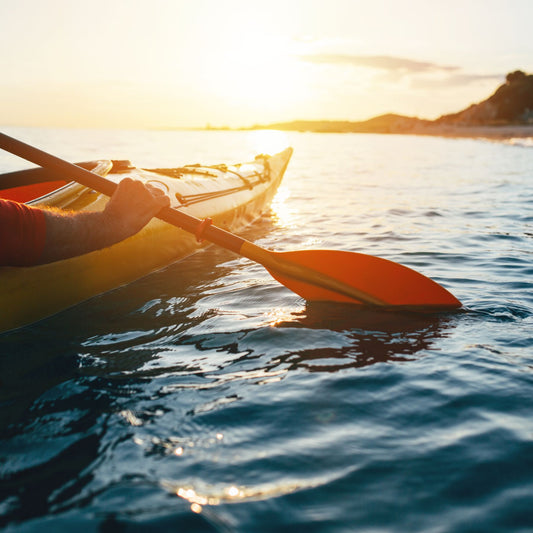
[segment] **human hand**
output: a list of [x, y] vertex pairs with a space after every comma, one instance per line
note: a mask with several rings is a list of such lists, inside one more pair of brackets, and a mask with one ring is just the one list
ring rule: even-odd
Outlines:
[[136, 233], [140, 230], [162, 209], [170, 205], [170, 199], [161, 189], [130, 178], [124, 178], [118, 185], [113, 195], [110, 199], [104, 211], [104, 215], [107, 223], [116, 226], [117, 230], [121, 234], [121, 238], [126, 238]]

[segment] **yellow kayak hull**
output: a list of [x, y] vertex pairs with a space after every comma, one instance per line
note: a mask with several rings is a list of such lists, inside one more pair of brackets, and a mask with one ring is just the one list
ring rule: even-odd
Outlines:
[[[136, 235], [110, 247], [70, 259], [32, 267], [0, 267], [0, 332], [20, 327], [35, 322], [97, 295], [129, 283], [185, 257], [193, 253], [207, 243], [199, 243], [195, 236], [158, 219], [154, 219]], [[162, 188], [171, 198], [172, 206], [199, 218], [212, 218], [213, 224], [236, 233], [257, 218], [269, 205], [276, 192], [292, 154], [291, 148], [272, 156], [259, 156], [253, 162], [232, 166], [200, 167], [196, 165], [174, 169], [153, 171], [131, 168], [108, 173], [109, 162], [102, 162], [95, 171], [107, 174], [107, 178], [117, 182], [126, 177], [132, 177]], [[103, 209], [108, 198], [74, 183], [70, 184], [30, 203], [77, 211]]]

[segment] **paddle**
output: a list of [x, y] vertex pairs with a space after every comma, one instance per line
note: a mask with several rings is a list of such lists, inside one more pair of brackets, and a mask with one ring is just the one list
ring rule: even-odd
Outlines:
[[[460, 307], [461, 303], [448, 291], [432, 280], [409, 268], [385, 259], [358, 253], [327, 250], [308, 250], [284, 252], [275, 252], [260, 247], [233, 234], [181, 211], [168, 207], [159, 212], [158, 218], [263, 265], [275, 279], [297, 294], [310, 301], [333, 301], [384, 307], [403, 306], [411, 308], [451, 309]], [[0, 147], [40, 166], [51, 169], [59, 175], [74, 180], [87, 187], [111, 197], [116, 187], [113, 182], [4, 134], [0, 133]]]

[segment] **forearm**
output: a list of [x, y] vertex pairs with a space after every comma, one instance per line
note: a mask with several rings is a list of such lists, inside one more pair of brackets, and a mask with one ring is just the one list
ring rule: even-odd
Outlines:
[[130, 235], [122, 226], [120, 219], [113, 219], [107, 215], [105, 211], [99, 212], [84, 212], [70, 213], [57, 210], [45, 210], [46, 230], [45, 244], [40, 263], [47, 263], [83, 254], [112, 245], [124, 239]]
[[126, 178], [119, 183], [115, 192], [102, 212], [67, 212], [58, 210], [42, 209], [11, 201], [0, 200], [0, 266], [28, 266], [53, 262], [107, 247], [127, 238], [141, 230], [160, 210], [170, 205], [170, 199], [160, 190], [136, 180]]
[[170, 205], [170, 200], [162, 191], [126, 177], [119, 184], [116, 191], [106, 205], [104, 211], [98, 212], [85, 212], [67, 213], [60, 211], [45, 211], [46, 223], [46, 238], [44, 250], [40, 263], [47, 263], [86, 253], [109, 246], [127, 238], [141, 230], [161, 209]]

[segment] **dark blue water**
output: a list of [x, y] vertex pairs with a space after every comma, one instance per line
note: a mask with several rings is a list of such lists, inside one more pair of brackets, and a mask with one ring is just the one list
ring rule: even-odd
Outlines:
[[[213, 247], [150, 276], [35, 325], [0, 336], [0, 525], [7, 531], [175, 531], [198, 532], [528, 532], [533, 530], [533, 154], [531, 145], [402, 136], [290, 134], [287, 140], [227, 132], [87, 132], [11, 131], [73, 161], [105, 157], [131, 158], [140, 165], [175, 165], [192, 162], [235, 162], [269, 149], [272, 142], [290, 143], [296, 151], [273, 209], [244, 233], [244, 237], [276, 250], [312, 248], [342, 249], [378, 255], [411, 266], [443, 284], [465, 304], [459, 312], [428, 315], [355, 310], [347, 305], [308, 304], [275, 282], [260, 266]], [[2, 170], [17, 168], [17, 160], [2, 155]]]

